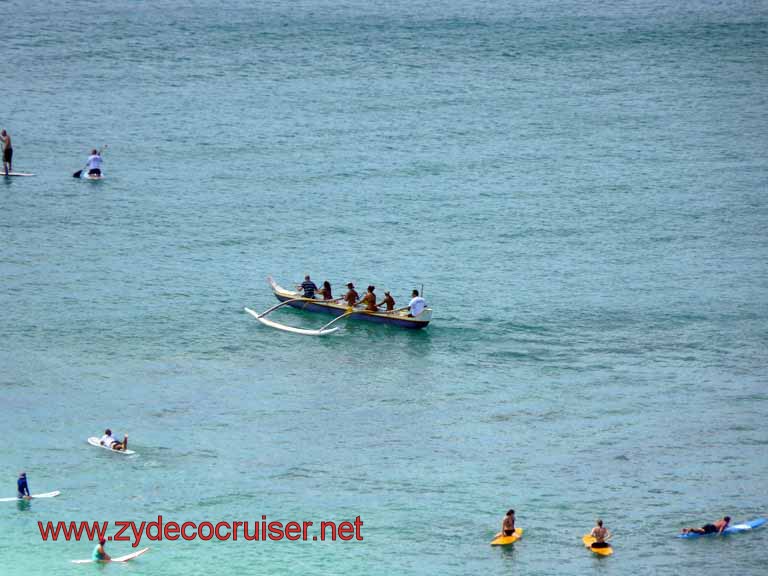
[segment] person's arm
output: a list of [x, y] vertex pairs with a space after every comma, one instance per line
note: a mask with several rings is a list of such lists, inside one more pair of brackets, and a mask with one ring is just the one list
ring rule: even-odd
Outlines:
[[610, 530], [606, 529], [604, 541], [606, 541], [606, 542], [612, 538], [612, 532], [611, 534]]

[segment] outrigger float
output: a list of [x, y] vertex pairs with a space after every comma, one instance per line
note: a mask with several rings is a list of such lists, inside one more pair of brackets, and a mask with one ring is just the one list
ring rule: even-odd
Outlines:
[[[275, 297], [281, 302], [260, 314], [251, 309], [246, 307], [245, 311], [261, 323], [267, 326], [292, 333], [315, 336], [323, 336], [331, 334], [339, 330], [342, 326], [333, 326], [342, 320], [353, 319], [380, 323], [408, 329], [422, 329], [429, 324], [432, 314], [432, 309], [428, 307], [415, 317], [408, 316], [408, 310], [398, 310], [390, 312], [376, 312], [368, 311], [358, 307], [350, 307], [336, 300], [327, 300], [304, 298], [300, 292], [288, 290], [278, 285], [270, 276], [268, 280]], [[318, 329], [314, 330], [293, 327], [270, 320], [266, 316], [286, 305], [295, 308], [312, 312], [319, 312], [333, 315], [335, 318]]]

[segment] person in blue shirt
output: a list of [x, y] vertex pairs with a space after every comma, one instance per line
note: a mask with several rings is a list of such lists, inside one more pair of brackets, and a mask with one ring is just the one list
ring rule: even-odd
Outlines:
[[306, 275], [304, 281], [298, 287], [304, 291], [303, 298], [315, 299], [315, 293], [318, 289], [315, 283], [311, 280], [309, 275]]
[[30, 492], [28, 486], [26, 474], [25, 472], [22, 472], [19, 477], [17, 481], [18, 498], [23, 498], [27, 499], [31, 498]]

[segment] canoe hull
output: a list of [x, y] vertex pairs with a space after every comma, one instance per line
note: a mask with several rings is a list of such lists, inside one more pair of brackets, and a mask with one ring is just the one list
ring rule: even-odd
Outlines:
[[[364, 320], [367, 322], [373, 322], [406, 328], [410, 330], [420, 330], [430, 324], [429, 320], [423, 321], [417, 321], [394, 317], [387, 318], [379, 315], [370, 314], [360, 311], [360, 313], [355, 313], [350, 316], [350, 320]], [[309, 312], [319, 312], [333, 316], [340, 316], [347, 313], [347, 308], [337, 307], [321, 304], [316, 304], [307, 300], [300, 300], [295, 302], [289, 302], [288, 306], [301, 310], [305, 310]], [[275, 296], [281, 303], [291, 299], [293, 297], [275, 292]]]

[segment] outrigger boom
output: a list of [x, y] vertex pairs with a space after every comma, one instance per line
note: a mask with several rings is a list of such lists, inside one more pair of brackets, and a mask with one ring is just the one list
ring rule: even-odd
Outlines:
[[[431, 319], [432, 308], [425, 308], [423, 312], [415, 317], [409, 316], [407, 311], [401, 310], [390, 312], [375, 312], [357, 308], [353, 308], [334, 300], [327, 301], [314, 298], [305, 298], [299, 292], [287, 290], [278, 285], [270, 276], [268, 280], [275, 296], [281, 302], [260, 314], [251, 309], [246, 307], [245, 311], [261, 323], [267, 326], [292, 333], [315, 336], [323, 336], [331, 334], [339, 330], [341, 326], [332, 326], [343, 319], [354, 318], [397, 326], [410, 329], [420, 329], [426, 327]], [[313, 330], [294, 327], [279, 323], [265, 317], [285, 305], [308, 311], [328, 313], [337, 317], [318, 329]]]
[[348, 315], [341, 316], [334, 319], [319, 329], [313, 330], [298, 328], [275, 322], [264, 317], [271, 312], [295, 300], [291, 300], [277, 304], [260, 315], [250, 308], [244, 307], [245, 311], [251, 315], [264, 325], [285, 331], [298, 334], [316, 336], [322, 336], [331, 334], [339, 330], [341, 327], [328, 328], [329, 326]]

